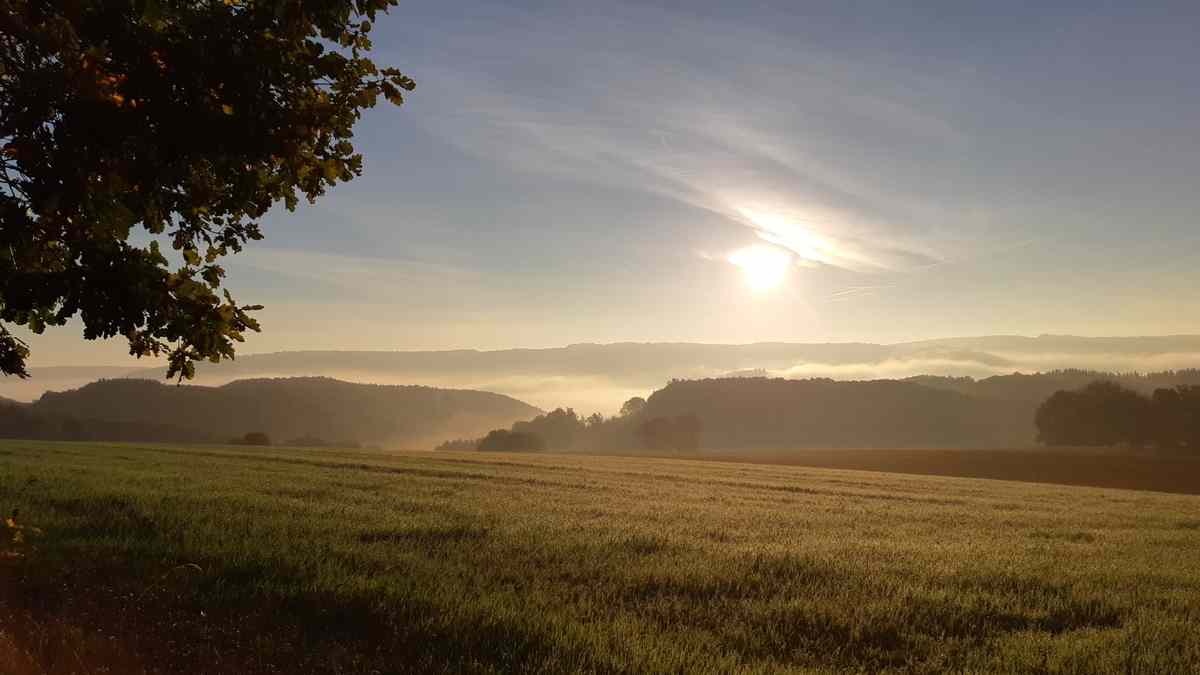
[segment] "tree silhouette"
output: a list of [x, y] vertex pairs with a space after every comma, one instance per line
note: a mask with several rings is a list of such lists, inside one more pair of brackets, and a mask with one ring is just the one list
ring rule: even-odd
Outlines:
[[518, 432], [501, 429], [490, 431], [477, 445], [478, 451], [499, 452], [541, 452], [547, 449], [546, 441], [536, 434], [528, 432]]
[[1176, 448], [1185, 443], [1186, 435], [1186, 412], [1184, 399], [1180, 390], [1169, 388], [1158, 388], [1153, 393], [1151, 398], [1152, 410], [1152, 429], [1151, 436], [1157, 446], [1163, 448]]
[[1037, 409], [1035, 420], [1039, 441], [1048, 445], [1112, 446], [1121, 445], [1140, 447], [1152, 442], [1160, 448], [1169, 449], [1185, 445], [1200, 448], [1200, 426], [1196, 422], [1200, 414], [1200, 394], [1196, 387], [1180, 386], [1174, 389], [1159, 388], [1149, 397], [1110, 381], [1096, 381], [1076, 391], [1059, 390], [1052, 395]]
[[533, 434], [543, 439], [547, 446], [557, 451], [571, 449], [577, 436], [586, 429], [586, 425], [572, 408], [558, 408], [548, 413], [536, 417], [532, 420], [514, 423], [511, 428], [512, 432]]
[[0, 372], [25, 376], [28, 347], [3, 325], [21, 325], [38, 334], [79, 314], [87, 340], [124, 335], [133, 355], [167, 355], [169, 376], [192, 377], [196, 360], [231, 358], [244, 333], [260, 329], [250, 313], [259, 306], [239, 305], [221, 284], [225, 273], [218, 260], [263, 237], [256, 221], [278, 202], [293, 210], [302, 196], [313, 202], [331, 186], [361, 175], [362, 159], [350, 142], [353, 124], [380, 96], [397, 105], [415, 83], [395, 69], [377, 67], [368, 57], [372, 22], [398, 0], [307, 0], [179, 2], [164, 0], [0, 0]]
[[1189, 386], [1184, 385], [1176, 388], [1180, 398], [1179, 405], [1174, 423], [1179, 430], [1181, 442], [1188, 447], [1195, 449], [1200, 449], [1200, 386], [1193, 385]]
[[645, 449], [660, 451], [671, 450], [682, 452], [693, 452], [698, 449], [701, 425], [698, 417], [692, 414], [673, 417], [657, 417], [649, 419], [638, 426], [634, 433]]
[[1034, 423], [1038, 431], [1038, 441], [1047, 445], [1056, 446], [1077, 444], [1082, 445], [1090, 444], [1091, 439], [1088, 435], [1088, 413], [1080, 402], [1081, 396], [1078, 392], [1060, 390], [1051, 395], [1036, 411]]
[[635, 396], [624, 402], [620, 409], [619, 414], [622, 417], [630, 417], [635, 416], [641, 412], [646, 406], [646, 399]]
[[693, 452], [699, 449], [700, 435], [702, 428], [699, 418], [692, 413], [674, 418], [673, 434], [675, 449], [686, 452]]

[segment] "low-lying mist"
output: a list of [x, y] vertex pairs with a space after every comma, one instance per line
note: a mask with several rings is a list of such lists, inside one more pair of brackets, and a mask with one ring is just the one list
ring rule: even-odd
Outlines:
[[[693, 379], [733, 375], [777, 377], [794, 379], [827, 378], [839, 380], [898, 379], [921, 375], [983, 378], [1017, 372], [1029, 373], [1063, 369], [1080, 369], [1113, 372], [1152, 372], [1200, 367], [1200, 336], [1133, 338], [1090, 338], [1046, 336], [1035, 338], [1007, 337], [958, 338], [892, 345], [763, 343], [750, 345], [652, 344], [573, 345], [565, 348], [530, 350], [418, 352], [288, 352], [240, 356], [237, 361], [200, 367], [195, 384], [217, 385], [240, 379], [270, 377], [324, 376], [357, 383], [418, 385], [487, 391], [508, 395], [544, 410], [567, 406], [581, 413], [614, 414], [628, 397], [645, 396], [674, 379]], [[22, 401], [34, 400], [45, 391], [71, 389], [101, 378], [126, 377], [160, 378], [162, 368], [74, 367], [34, 369], [32, 380], [0, 379], [0, 396]]]

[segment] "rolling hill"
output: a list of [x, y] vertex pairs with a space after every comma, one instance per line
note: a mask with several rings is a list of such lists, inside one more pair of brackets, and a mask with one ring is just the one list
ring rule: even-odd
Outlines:
[[1027, 415], [1023, 405], [1001, 400], [989, 400], [910, 382], [890, 380], [843, 382], [825, 379], [793, 380], [778, 378], [724, 378], [674, 382], [651, 395], [640, 415], [644, 418], [696, 415], [702, 423], [702, 446], [711, 449], [766, 448], [990, 447], [1029, 444], [1033, 441], [1032, 414]]
[[47, 393], [23, 410], [44, 420], [73, 420], [77, 429], [100, 429], [97, 440], [113, 437], [105, 431], [115, 424], [124, 430], [119, 440], [200, 440], [223, 441], [253, 431], [264, 432], [277, 441], [303, 437], [401, 447], [424, 447], [439, 440], [466, 434], [475, 434], [538, 414], [538, 409], [509, 397], [493, 393], [414, 386], [365, 385], [315, 377], [301, 378], [240, 380], [217, 387], [191, 385], [175, 386], [148, 380], [126, 379], [102, 380], [73, 390]]
[[[748, 373], [796, 379], [831, 378], [840, 380], [899, 379], [922, 375], [986, 380], [993, 377], [1071, 369], [1123, 372], [1164, 371], [1200, 367], [1200, 336], [1122, 337], [1083, 337], [1047, 335], [1035, 337], [1007, 336], [964, 337], [893, 344], [843, 343], [764, 343], [737, 345], [682, 343], [581, 344], [545, 349], [418, 351], [301, 351], [240, 355], [236, 361], [200, 365], [196, 384], [217, 385], [245, 378], [321, 376], [356, 382], [474, 389], [505, 394], [544, 408], [569, 406], [581, 411], [612, 413], [630, 396], [644, 396], [675, 378], [698, 379]], [[31, 402], [45, 392], [76, 388], [100, 378], [129, 377], [159, 379], [166, 370], [160, 365], [32, 368], [32, 380], [0, 379], [0, 396]], [[992, 382], [979, 390], [1007, 389], [1009, 385]], [[925, 382], [942, 388], [959, 388], [961, 384]]]

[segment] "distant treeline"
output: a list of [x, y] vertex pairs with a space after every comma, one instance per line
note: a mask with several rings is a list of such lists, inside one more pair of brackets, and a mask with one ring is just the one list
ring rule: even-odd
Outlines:
[[[1200, 382], [1200, 370], [1145, 374], [1111, 374], [1080, 370], [1062, 370], [1041, 374], [1000, 376], [978, 380], [969, 378], [921, 377], [902, 380], [847, 381], [741, 377], [673, 381], [646, 399], [632, 398], [616, 417], [580, 416], [570, 409], [559, 409], [481, 438], [444, 443], [439, 449], [553, 451], [670, 451], [809, 448], [1024, 447], [1036, 442], [1077, 445], [1154, 443], [1166, 448], [1190, 445], [1188, 428], [1200, 433], [1200, 387], [1179, 382]], [[1119, 392], [1118, 403], [1089, 408], [1091, 397], [1072, 392], [1102, 378], [1110, 383], [1091, 387]], [[1040, 406], [1050, 398], [1050, 411], [1043, 420]], [[1139, 431], [1107, 432], [1108, 426]]]
[[472, 450], [501, 452], [584, 451], [643, 449], [660, 452], [695, 452], [699, 447], [702, 428], [699, 418], [692, 414], [673, 416], [653, 416], [645, 413], [646, 400], [636, 396], [625, 403], [619, 416], [607, 417], [597, 414], [582, 418], [572, 409], [557, 409], [528, 421], [514, 423], [510, 429], [495, 429], [482, 438], [451, 441], [439, 445], [436, 450]]
[[1095, 381], [1080, 389], [1056, 391], [1038, 408], [1035, 418], [1039, 441], [1047, 445], [1070, 446], [1116, 446], [1145, 447], [1150, 445], [1167, 450], [1183, 448], [1200, 449], [1200, 386], [1186, 385], [1155, 389], [1149, 396], [1112, 381]]
[[904, 380], [932, 387], [951, 390], [978, 398], [1023, 401], [1035, 407], [1056, 391], [1080, 389], [1095, 381], [1108, 381], [1145, 394], [1151, 394], [1155, 389], [1175, 387], [1181, 385], [1200, 385], [1200, 369], [1186, 369], [1141, 373], [1136, 372], [1120, 373], [1080, 369], [1061, 369], [1028, 374], [1016, 373], [983, 378], [936, 376], [924, 375], [912, 377]]
[[458, 431], [466, 439], [442, 444], [442, 449], [602, 452], [641, 450], [657, 453], [802, 448], [1026, 447], [1036, 443], [1083, 445], [1117, 444], [1199, 448], [1200, 370], [1117, 375], [1075, 369], [1030, 375], [1017, 374], [979, 379], [924, 376], [902, 380], [848, 381], [743, 377], [672, 381], [645, 399], [632, 397], [616, 416], [580, 415], [567, 407], [545, 413], [514, 399], [484, 392], [354, 384], [319, 377], [241, 381], [220, 387], [172, 386], [141, 380], [105, 380], [68, 392], [46, 394], [34, 404], [0, 403], [0, 438], [185, 442], [226, 442], [254, 432], [286, 445], [374, 445], [428, 447]]
[[[960, 393], [904, 381], [841, 382], [827, 379], [794, 380], [756, 377], [673, 381], [644, 400], [636, 398], [627, 402], [618, 416], [607, 418], [598, 415], [582, 418], [571, 410], [559, 410], [511, 426], [511, 432], [533, 433], [552, 451], [603, 451], [636, 449], [685, 452], [705, 448], [717, 449], [815, 447], [974, 447], [1029, 443], [1032, 411], [1007, 401], [978, 399]], [[488, 448], [477, 441], [460, 441], [442, 445], [441, 449]]]
[[515, 399], [493, 393], [414, 386], [389, 386], [349, 383], [326, 378], [281, 378], [239, 381], [218, 387], [168, 385], [148, 380], [103, 380], [67, 392], [49, 392], [31, 404], [10, 403], [0, 406], [0, 437], [37, 439], [184, 442], [224, 442], [253, 433], [302, 445], [336, 444], [340, 446], [359, 444], [422, 447], [457, 430], [475, 430], [479, 433], [536, 414], [539, 410]]
[[213, 434], [143, 421], [109, 420], [46, 412], [33, 405], [4, 400], [0, 400], [0, 438], [40, 440], [93, 441], [151, 441], [171, 443], [209, 442], [215, 440]]

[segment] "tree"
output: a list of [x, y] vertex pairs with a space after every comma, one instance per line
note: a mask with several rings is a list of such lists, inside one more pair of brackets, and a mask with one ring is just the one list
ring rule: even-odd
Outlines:
[[646, 399], [635, 396], [624, 402], [620, 409], [619, 414], [622, 417], [630, 417], [638, 415], [644, 408], [646, 404]]
[[490, 432], [479, 442], [477, 447], [478, 451], [495, 452], [542, 452], [546, 450], [546, 443], [537, 433], [511, 431], [503, 429], [498, 429]]
[[1185, 441], [1186, 435], [1185, 421], [1187, 416], [1187, 412], [1181, 390], [1172, 388], [1156, 388], [1151, 396], [1152, 410], [1152, 435], [1158, 447], [1166, 449], [1178, 448]]
[[646, 449], [659, 451], [670, 450], [681, 452], [695, 452], [699, 447], [699, 437], [701, 430], [700, 419], [692, 413], [675, 417], [655, 417], [640, 424], [635, 431], [635, 435]]
[[573, 447], [576, 436], [585, 430], [585, 424], [572, 408], [558, 408], [550, 412], [536, 417], [532, 420], [516, 422], [511, 427], [512, 432], [533, 434], [543, 439], [547, 446], [557, 451], [568, 450]]
[[670, 421], [664, 417], [655, 417], [639, 424], [635, 431], [635, 435], [644, 448], [650, 450], [663, 450], [669, 448]]
[[[1048, 445], [1110, 446], [1121, 444], [1141, 447], [1155, 435], [1153, 431], [1155, 407], [1151, 400], [1132, 390], [1110, 381], [1096, 381], [1077, 391], [1057, 391], [1038, 408], [1035, 419], [1040, 441]], [[1166, 399], [1160, 395], [1157, 400], [1165, 403]]]
[[1179, 397], [1178, 404], [1174, 411], [1174, 423], [1179, 432], [1179, 436], [1181, 443], [1195, 451], [1200, 449], [1200, 386], [1192, 385], [1181, 385], [1176, 387]]
[[685, 452], [694, 452], [699, 449], [699, 442], [702, 426], [698, 417], [692, 413], [674, 418], [674, 444], [676, 449]]
[[29, 349], [4, 324], [23, 326], [36, 334], [79, 315], [85, 339], [125, 336], [133, 356], [166, 355], [169, 377], [192, 378], [195, 360], [234, 358], [234, 344], [260, 327], [251, 314], [259, 305], [239, 305], [222, 285], [225, 271], [217, 262], [263, 236], [257, 222], [278, 201], [293, 210], [302, 195], [312, 203], [331, 186], [362, 174], [362, 158], [351, 145], [352, 126], [380, 96], [397, 105], [415, 83], [394, 68], [378, 68], [368, 56], [372, 23], [399, 0], [0, 0], [0, 372], [25, 376]]
[[1085, 440], [1089, 421], [1086, 411], [1080, 402], [1081, 396], [1078, 392], [1060, 390], [1053, 394], [1037, 408], [1034, 422], [1038, 432], [1038, 441], [1046, 445], [1057, 446], [1080, 444], [1088, 444]]

